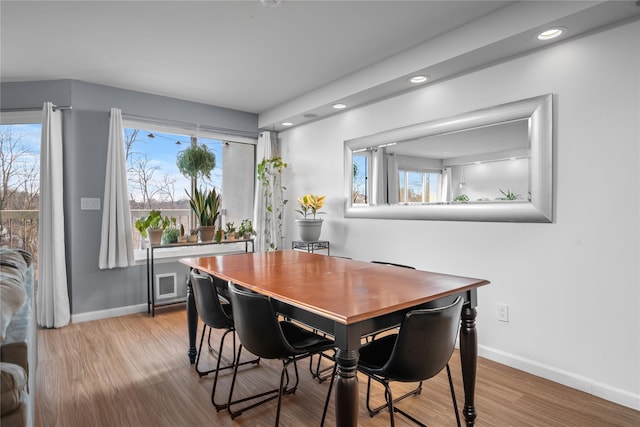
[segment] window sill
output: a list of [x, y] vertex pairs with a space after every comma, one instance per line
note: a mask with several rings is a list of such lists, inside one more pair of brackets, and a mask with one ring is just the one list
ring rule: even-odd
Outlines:
[[[245, 253], [245, 241], [232, 242], [233, 243], [187, 246], [160, 248], [154, 249], [153, 257], [156, 264], [176, 262], [183, 258], [196, 257], [205, 255], [209, 256], [226, 254]], [[134, 251], [135, 265], [146, 265], [147, 259], [147, 249], [138, 249]]]

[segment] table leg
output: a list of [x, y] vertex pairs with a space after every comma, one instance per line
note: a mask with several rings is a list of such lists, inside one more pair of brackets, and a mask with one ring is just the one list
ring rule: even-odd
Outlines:
[[359, 400], [357, 370], [357, 363], [359, 358], [359, 354], [358, 350], [338, 350], [336, 354], [337, 369], [335, 387], [336, 387], [335, 400], [336, 426], [348, 426], [355, 427], [358, 423]]
[[187, 282], [186, 310], [187, 312], [187, 321], [189, 340], [189, 345], [188, 354], [191, 364], [194, 364], [197, 356], [196, 344], [197, 322], [198, 315], [196, 310], [192, 287], [190, 279]]
[[476, 315], [477, 315], [476, 309], [466, 304], [463, 309], [461, 318], [460, 343], [460, 351], [464, 390], [465, 392], [465, 402], [463, 412], [467, 427], [474, 427], [474, 422], [477, 415], [474, 404], [477, 361], [477, 336], [475, 324]]

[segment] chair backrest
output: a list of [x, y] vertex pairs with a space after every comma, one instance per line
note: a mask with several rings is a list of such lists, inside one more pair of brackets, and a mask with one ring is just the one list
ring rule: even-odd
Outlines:
[[429, 379], [441, 371], [447, 364], [453, 352], [458, 333], [463, 302], [462, 297], [457, 297], [452, 304], [438, 308], [413, 310], [406, 314], [401, 325], [391, 356], [382, 369], [388, 378], [403, 381], [419, 381]]
[[404, 268], [415, 269], [415, 267], [402, 264], [395, 263], [383, 261], [373, 260], [372, 259], [371, 263], [389, 265]]
[[218, 294], [217, 289], [211, 276], [207, 274], [200, 273], [195, 270], [192, 270], [190, 277], [195, 303], [198, 314], [204, 323], [210, 327], [220, 329], [233, 327], [233, 318], [230, 304], [222, 304]]
[[235, 328], [242, 345], [252, 353], [257, 356], [268, 359], [274, 359], [287, 357], [296, 352], [285, 339], [273, 306], [269, 297], [237, 286], [229, 282], [229, 288], [232, 305]]

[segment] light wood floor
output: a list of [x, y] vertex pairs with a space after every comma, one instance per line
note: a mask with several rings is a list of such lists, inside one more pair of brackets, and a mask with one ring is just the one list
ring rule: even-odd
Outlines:
[[[216, 412], [209, 400], [213, 378], [199, 378], [187, 357], [186, 313], [183, 309], [159, 310], [154, 318], [141, 314], [75, 324], [61, 329], [38, 331], [39, 363], [37, 373], [36, 426], [85, 427], [101, 426], [118, 427], [232, 426], [237, 425], [256, 427], [273, 425], [275, 417], [275, 401], [251, 410], [232, 421], [226, 412]], [[477, 427], [527, 426], [546, 427], [640, 426], [640, 413], [514, 369], [480, 358], [476, 386]], [[280, 426], [318, 426], [328, 385], [312, 381], [306, 365], [300, 370], [301, 382], [296, 395], [284, 396]], [[406, 399], [401, 406], [425, 421], [431, 427], [455, 425], [445, 372], [426, 382], [421, 395]], [[278, 385], [280, 362], [263, 360], [259, 366], [245, 369], [239, 379], [238, 394]], [[388, 413], [384, 412], [373, 418], [368, 417], [364, 402], [367, 381], [360, 376], [360, 426], [389, 426]], [[459, 358], [456, 351], [451, 362], [460, 410], [464, 404]], [[221, 377], [219, 399], [225, 399], [231, 379], [230, 373]], [[396, 426], [413, 425], [398, 414]], [[334, 425], [332, 401], [327, 425]], [[205, 354], [205, 362], [210, 366], [215, 359]], [[376, 387], [377, 395], [381, 399], [380, 388]]]

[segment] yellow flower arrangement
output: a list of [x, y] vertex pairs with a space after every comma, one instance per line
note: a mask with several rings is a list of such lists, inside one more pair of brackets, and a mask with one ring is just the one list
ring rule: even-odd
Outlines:
[[318, 210], [323, 207], [325, 196], [322, 196], [310, 194], [306, 194], [301, 197], [296, 199], [300, 205], [300, 209], [295, 211], [302, 214], [306, 220], [308, 214], [313, 214], [313, 219], [315, 219], [316, 215], [325, 213]]

